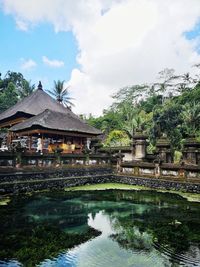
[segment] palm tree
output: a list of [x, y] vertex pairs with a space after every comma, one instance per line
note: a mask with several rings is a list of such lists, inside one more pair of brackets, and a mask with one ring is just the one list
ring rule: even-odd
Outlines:
[[129, 103], [127, 102], [123, 104], [121, 108], [121, 115], [123, 119], [122, 118], [121, 126], [121, 130], [125, 131], [128, 136], [129, 136], [130, 140], [133, 138], [134, 133], [138, 130], [140, 124], [140, 118], [138, 115], [139, 112], [137, 108], [134, 108], [131, 102]]
[[174, 69], [170, 69], [166, 68], [164, 70], [158, 73], [159, 74], [159, 78], [160, 82], [157, 82], [153, 84], [153, 89], [154, 93], [160, 94], [161, 95], [162, 105], [165, 101], [165, 99], [173, 97], [174, 89], [172, 81], [174, 78]]
[[54, 86], [53, 91], [48, 90], [49, 93], [56, 98], [56, 99], [59, 103], [64, 105], [65, 107], [69, 107], [69, 105], [74, 106], [74, 104], [70, 100], [74, 98], [69, 97], [69, 90], [68, 92], [69, 87], [65, 88], [64, 87], [64, 82], [66, 81], [62, 80], [64, 81], [57, 80], [59, 81], [54, 81]]
[[197, 130], [199, 129], [200, 121], [200, 104], [198, 103], [192, 102], [194, 103], [187, 103], [183, 108], [182, 114], [181, 114], [188, 133], [191, 134], [196, 134]]

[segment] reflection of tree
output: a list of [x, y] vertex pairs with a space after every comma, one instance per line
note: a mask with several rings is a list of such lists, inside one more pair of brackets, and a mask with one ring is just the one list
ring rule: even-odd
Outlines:
[[[122, 248], [146, 252], [150, 252], [154, 247], [169, 256], [173, 262], [177, 255], [190, 255], [191, 246], [200, 247], [200, 213], [199, 204], [195, 203], [190, 203], [179, 196], [167, 193], [166, 194], [149, 191], [128, 191], [108, 190], [110, 191], [78, 192], [53, 192], [30, 196], [20, 196], [20, 198], [13, 198], [7, 207], [0, 207], [1, 214], [0, 219], [1, 230], [0, 235], [0, 259], [9, 259], [14, 258], [19, 260], [27, 266], [34, 266], [42, 260], [48, 258], [55, 256], [60, 252], [84, 242], [100, 233], [88, 227], [87, 222], [88, 213], [95, 214], [102, 211], [109, 216], [114, 232], [111, 238], [117, 242]], [[86, 227], [80, 233], [76, 232], [77, 228]], [[74, 232], [67, 231], [71, 228]]]
[[110, 237], [114, 240], [118, 242], [121, 247], [128, 249], [137, 250], [148, 251], [152, 250], [152, 241], [153, 237], [149, 233], [145, 232], [141, 232], [137, 227], [130, 225], [130, 227], [122, 227], [120, 232], [119, 230], [116, 234], [112, 234]]
[[[190, 248], [192, 244], [197, 247], [200, 246], [200, 237], [199, 226], [200, 222], [198, 220], [200, 213], [195, 203], [189, 203], [178, 196], [169, 194], [151, 194], [153, 193], [143, 191], [142, 193], [132, 194], [132, 199], [130, 193], [123, 192], [120, 197], [134, 201], [132, 208], [128, 205], [129, 213], [123, 214], [119, 213], [111, 214], [113, 225], [114, 223], [115, 234], [110, 237], [118, 242], [120, 246], [126, 249], [145, 251], [151, 251], [153, 247], [170, 257], [172, 262], [189, 261], [193, 259], [193, 255], [185, 257], [181, 256], [186, 254], [190, 255]], [[138, 203], [138, 207], [134, 204]]]
[[1, 243], [0, 248], [0, 259], [16, 259], [22, 263], [26, 266], [34, 266], [45, 259], [48, 259], [57, 256], [61, 252], [78, 245], [100, 234], [100, 232], [94, 229], [90, 228], [86, 233], [82, 234], [69, 234], [65, 233], [58, 228], [49, 224], [41, 224], [37, 225], [32, 224], [24, 225], [25, 228], [16, 230], [14, 228], [12, 232], [5, 232], [0, 234]]
[[[15, 199], [6, 207], [2, 207], [0, 221], [1, 228], [0, 237], [0, 260], [11, 259], [16, 259], [21, 262], [26, 266], [34, 266], [45, 259], [57, 256], [61, 252], [85, 242], [90, 239], [100, 234], [100, 232], [88, 226], [87, 226], [87, 213], [83, 205], [79, 205], [72, 203], [65, 208], [62, 202], [62, 198], [57, 198], [61, 201], [56, 201], [52, 199], [43, 197], [43, 201], [36, 196], [30, 197], [23, 196], [19, 199]], [[72, 225], [74, 226], [79, 225], [86, 225], [87, 227], [80, 233], [72, 232], [74, 233], [67, 233], [62, 230]], [[27, 207], [29, 207], [29, 215], [27, 212]]]
[[173, 250], [175, 252], [183, 252], [188, 250], [190, 246], [190, 242], [192, 238], [191, 233], [190, 235], [190, 230], [187, 224], [176, 225], [172, 224], [167, 224], [163, 225], [163, 224], [156, 223], [154, 229], [153, 228], [155, 238], [156, 238], [157, 243], [160, 243], [166, 246], [170, 246]]
[[71, 227], [76, 227], [83, 225], [87, 225], [88, 213], [86, 206], [78, 199], [75, 201], [70, 201], [67, 196], [67, 199], [64, 194], [59, 194], [54, 198], [51, 194], [47, 195], [33, 199], [30, 203], [26, 205], [25, 209], [25, 213], [29, 220], [30, 221], [35, 222], [46, 223], [50, 220], [54, 225], [59, 225], [60, 229], [64, 230]]

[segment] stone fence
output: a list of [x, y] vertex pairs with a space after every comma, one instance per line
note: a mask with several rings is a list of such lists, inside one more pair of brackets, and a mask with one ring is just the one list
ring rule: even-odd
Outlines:
[[1, 152], [0, 155], [0, 172], [5, 171], [5, 169], [10, 170], [13, 168], [44, 167], [57, 167], [65, 165], [101, 165], [110, 164], [112, 158], [108, 155], [98, 154], [85, 155], [85, 154], [50, 154], [45, 154], [33, 153], [35, 154], [21, 153], [22, 154], [17, 153]]
[[198, 165], [175, 164], [169, 163], [155, 163], [143, 162], [134, 161], [130, 162], [123, 162], [121, 163], [119, 172], [123, 173], [124, 174], [130, 174], [134, 176], [141, 177], [145, 177], [160, 178], [158, 177], [167, 178], [172, 178], [176, 179], [177, 178], [188, 179], [192, 179], [196, 180], [200, 179], [200, 166]]

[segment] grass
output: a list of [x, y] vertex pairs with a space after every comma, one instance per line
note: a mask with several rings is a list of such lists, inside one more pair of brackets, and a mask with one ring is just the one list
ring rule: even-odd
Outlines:
[[118, 189], [125, 190], [149, 190], [149, 188], [141, 186], [129, 185], [125, 184], [111, 183], [107, 183], [103, 184], [98, 184], [90, 185], [78, 186], [65, 188], [65, 191], [82, 191], [99, 190]]
[[113, 183], [106, 183], [104, 184], [100, 184], [88, 185], [72, 187], [65, 188], [65, 191], [81, 191], [100, 190], [118, 189], [123, 190], [138, 190], [136, 191], [143, 190], [149, 190], [164, 193], [168, 192], [169, 193], [177, 194], [181, 196], [191, 202], [200, 202], [200, 194], [191, 193], [187, 193], [178, 191], [170, 190], [154, 189], [149, 187], [132, 185], [123, 184]]

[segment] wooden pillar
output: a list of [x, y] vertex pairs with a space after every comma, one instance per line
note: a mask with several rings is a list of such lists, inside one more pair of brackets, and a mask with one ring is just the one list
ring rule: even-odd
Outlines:
[[13, 137], [13, 132], [11, 132], [11, 138], [10, 142], [11, 144], [13, 139], [14, 135]]
[[29, 135], [29, 150], [31, 153], [32, 147], [32, 135]]
[[44, 137], [42, 133], [41, 138], [41, 146], [42, 150], [41, 148], [43, 154], [44, 144]]
[[11, 133], [9, 131], [7, 138], [7, 146], [9, 147], [11, 143]]
[[82, 148], [82, 142], [83, 144], [82, 140], [82, 136], [80, 139], [80, 152], [81, 154], [83, 149]]

